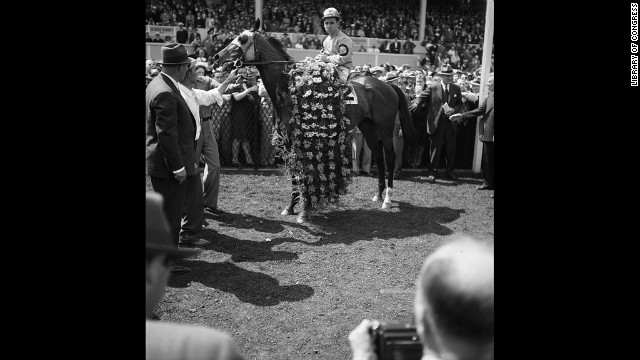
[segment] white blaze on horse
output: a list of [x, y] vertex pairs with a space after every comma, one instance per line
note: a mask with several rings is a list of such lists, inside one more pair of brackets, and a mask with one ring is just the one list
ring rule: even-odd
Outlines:
[[[371, 150], [378, 167], [378, 191], [372, 201], [380, 201], [386, 187], [382, 208], [390, 208], [391, 202], [395, 154], [393, 146], [393, 131], [397, 114], [399, 116], [403, 135], [408, 144], [417, 143], [417, 135], [404, 93], [399, 87], [370, 76], [362, 76], [349, 81], [358, 99], [358, 104], [346, 104], [346, 116], [350, 121], [350, 129], [357, 125]], [[244, 31], [223, 49], [214, 55], [214, 65], [227, 68], [253, 65], [258, 69], [264, 85], [273, 103], [277, 115], [285, 125], [289, 123], [290, 115], [283, 107], [283, 103], [278, 101], [276, 88], [286, 91], [290, 76], [286, 72], [287, 66], [294, 62], [277, 39], [264, 35], [260, 30], [260, 20], [257, 18], [252, 29]], [[306, 201], [298, 219], [299, 224], [307, 220], [310, 202]], [[299, 200], [293, 193], [291, 202], [282, 214], [293, 214], [293, 208]], [[387, 183], [385, 188], [385, 174], [387, 178]]]

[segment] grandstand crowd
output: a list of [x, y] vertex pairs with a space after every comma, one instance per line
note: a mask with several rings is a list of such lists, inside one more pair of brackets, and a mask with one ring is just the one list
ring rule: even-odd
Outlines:
[[[194, 45], [196, 50], [205, 49], [204, 56], [207, 60], [225, 46], [243, 30], [252, 26], [254, 12], [254, 1], [221, 0], [215, 4], [207, 5], [205, 0], [146, 0], [146, 25], [182, 26], [174, 39], [170, 36], [161, 38], [159, 34], [147, 34], [147, 42], [175, 42]], [[454, 69], [473, 71], [480, 66], [484, 29], [484, 9], [470, 6], [466, 1], [443, 2], [429, 0], [426, 17], [425, 37], [420, 45], [427, 49], [427, 57], [436, 67], [447, 58]], [[419, 31], [420, 1], [402, 2], [391, 2], [379, 0], [354, 0], [341, 7], [343, 18], [341, 29], [347, 36], [373, 38], [389, 40], [374, 48], [353, 50], [360, 51], [413, 54], [413, 46], [390, 47], [395, 40], [417, 42]], [[289, 48], [320, 49], [321, 42], [317, 35], [326, 36], [320, 20], [322, 11], [331, 5], [326, 1], [306, 0], [302, 1], [286, 0], [264, 1], [262, 12], [264, 27], [267, 31], [290, 34], [299, 33], [317, 36], [306, 36], [294, 44], [285, 36], [285, 46]], [[203, 39], [196, 33], [198, 29], [208, 28], [208, 36]], [[213, 19], [207, 24], [207, 18]]]

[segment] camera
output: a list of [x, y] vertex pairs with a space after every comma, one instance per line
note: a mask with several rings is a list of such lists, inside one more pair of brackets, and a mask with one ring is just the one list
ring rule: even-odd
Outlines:
[[422, 345], [418, 336], [415, 326], [408, 323], [386, 322], [377, 322], [372, 329], [372, 335], [376, 354], [379, 360], [420, 360], [422, 356]]

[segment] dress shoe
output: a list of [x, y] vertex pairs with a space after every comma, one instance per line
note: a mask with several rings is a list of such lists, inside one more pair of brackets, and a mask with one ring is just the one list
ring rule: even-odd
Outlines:
[[458, 178], [457, 176], [452, 173], [447, 173], [444, 175], [444, 179], [445, 178], [449, 180], [457, 180]]
[[177, 265], [172, 265], [170, 268], [171, 273], [185, 273], [191, 271], [191, 269], [185, 266]]
[[428, 175], [426, 178], [427, 180], [431, 182], [435, 182], [435, 176], [433, 175]]
[[477, 190], [494, 190], [494, 188], [490, 186], [489, 186], [486, 184], [481, 185], [483, 186], [477, 187]]
[[209, 212], [213, 214], [219, 214], [225, 212], [217, 207], [204, 206], [205, 211]]
[[189, 246], [187, 247], [194, 246], [206, 246], [210, 244], [211, 242], [207, 240], [193, 237], [180, 237], [179, 242], [179, 246]]

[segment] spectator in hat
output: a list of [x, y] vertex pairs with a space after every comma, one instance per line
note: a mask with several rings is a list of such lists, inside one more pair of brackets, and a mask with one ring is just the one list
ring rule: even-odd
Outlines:
[[386, 72], [384, 68], [380, 66], [373, 66], [375, 67], [371, 67], [370, 70], [372, 74], [372, 76], [377, 78], [381, 80], [386, 80]]
[[[172, 230], [171, 239], [176, 247], [179, 243], [182, 213], [185, 205], [187, 188], [187, 177], [198, 175], [198, 165], [195, 154], [195, 120], [187, 105], [182, 99], [178, 88], [179, 82], [183, 81], [191, 61], [183, 44], [172, 43], [161, 47], [162, 60], [157, 62], [162, 64], [162, 72], [146, 87], [146, 167], [153, 189], [165, 198], [164, 209]], [[189, 269], [175, 266], [171, 271], [180, 272], [189, 271]]]
[[[461, 237], [443, 245], [425, 259], [417, 279], [414, 301], [414, 317], [417, 333], [423, 349], [421, 360], [441, 359], [470, 360], [494, 359], [494, 250], [492, 245], [469, 237]], [[372, 330], [377, 323], [365, 318], [348, 336], [353, 355], [353, 360], [377, 359]]]
[[284, 48], [292, 48], [292, 46], [291, 41], [287, 32], [284, 32], [281, 41]]
[[164, 41], [167, 44], [169, 44], [173, 42], [172, 40], [172, 36], [168, 35], [166, 35]]
[[227, 360], [242, 360], [238, 347], [232, 338], [227, 334], [209, 327], [180, 324], [155, 320], [154, 311], [164, 295], [173, 263], [180, 260], [197, 255], [201, 251], [193, 249], [180, 249], [172, 241], [172, 231], [163, 209], [163, 196], [157, 193], [146, 193], [146, 341], [146, 358], [158, 360], [184, 360], [188, 359]]
[[160, 37], [160, 33], [158, 32], [157, 31], [154, 35], [154, 39], [153, 37], [152, 42], [157, 43], [164, 43], [164, 40]]
[[176, 32], [176, 42], [183, 44], [185, 44], [188, 42], [189, 32], [184, 28], [184, 24], [180, 21], [178, 24], [179, 29]]
[[146, 32], [146, 42], [153, 42], [153, 39], [150, 37], [149, 32]]
[[455, 114], [451, 118], [452, 121], [459, 121], [466, 118], [472, 118], [478, 116], [482, 116], [478, 129], [480, 140], [483, 144], [483, 163], [482, 165], [484, 182], [482, 186], [478, 187], [478, 190], [494, 190], [494, 74], [490, 73], [487, 79], [487, 83], [489, 88], [488, 96], [484, 100], [481, 106], [474, 110], [459, 114]]
[[453, 175], [455, 154], [457, 123], [449, 120], [450, 116], [461, 111], [462, 103], [460, 87], [452, 83], [453, 74], [453, 70], [450, 65], [444, 64], [438, 74], [442, 80], [441, 82], [432, 82], [420, 96], [416, 100], [411, 109], [413, 113], [417, 108], [418, 112], [414, 117], [427, 116], [427, 132], [431, 136], [430, 151], [430, 159], [428, 180], [435, 181], [435, 176], [439, 166], [442, 146], [444, 141], [446, 148], [446, 166], [444, 178], [451, 180], [456, 180], [457, 176]]
[[315, 58], [316, 61], [321, 61], [327, 63], [332, 63], [337, 65], [337, 70], [342, 81], [346, 82], [353, 64], [352, 60], [353, 46], [352, 40], [340, 30], [340, 25], [341, 17], [338, 11], [334, 8], [329, 8], [324, 11], [322, 19], [326, 31], [328, 35], [324, 40], [322, 44], [322, 50]]

